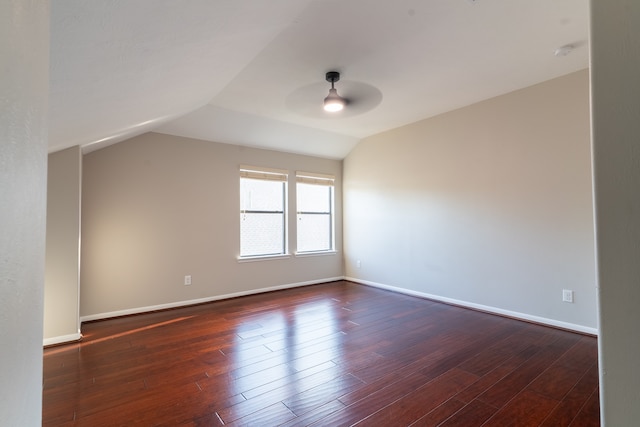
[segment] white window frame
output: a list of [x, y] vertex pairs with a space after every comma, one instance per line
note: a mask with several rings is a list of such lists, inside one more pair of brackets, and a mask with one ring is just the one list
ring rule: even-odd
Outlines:
[[[238, 256], [238, 261], [243, 262], [269, 259], [288, 258], [290, 255], [288, 251], [288, 171], [280, 169], [269, 168], [244, 165], [240, 165], [239, 178], [239, 183], [244, 179], [248, 179], [283, 182], [283, 211], [281, 212], [283, 220], [283, 250], [281, 253], [267, 254], [241, 255], [242, 245], [242, 229], [240, 226], [238, 235], [240, 239], [239, 243], [240, 253]], [[242, 200], [240, 200], [240, 215], [247, 213], [252, 213], [251, 211], [242, 209]]]
[[[298, 184], [306, 184], [330, 187], [330, 211], [328, 212], [330, 220], [330, 248], [317, 250], [303, 251], [298, 251], [298, 226], [296, 229], [296, 256], [307, 256], [329, 254], [336, 254], [335, 229], [335, 176], [326, 174], [314, 173], [300, 171], [296, 171], [296, 199], [298, 195]], [[314, 214], [320, 212], [301, 212], [296, 205], [296, 227], [300, 221], [300, 215], [307, 214]]]

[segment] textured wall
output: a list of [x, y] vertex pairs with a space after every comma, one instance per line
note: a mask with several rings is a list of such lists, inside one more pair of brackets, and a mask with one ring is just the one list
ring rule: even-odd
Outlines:
[[49, 20], [48, 2], [10, 0], [0, 2], [0, 411], [0, 425], [28, 427], [41, 425], [42, 375], [42, 324], [46, 201], [47, 123]]
[[[365, 139], [344, 160], [344, 236], [346, 276], [497, 310], [592, 332], [597, 327], [590, 155], [588, 74], [585, 70]], [[575, 303], [562, 302], [562, 288], [575, 290]]]
[[[175, 303], [342, 276], [341, 229], [341, 161], [243, 147], [159, 134], [151, 133], [87, 154], [83, 162], [81, 298], [81, 316]], [[289, 170], [289, 211], [295, 212], [295, 180], [291, 178], [297, 170], [336, 175], [336, 244], [338, 254], [245, 262], [238, 262], [240, 242], [239, 231], [239, 168], [241, 164]], [[192, 286], [183, 286], [184, 275], [192, 275]], [[289, 230], [295, 229], [295, 215], [289, 215]], [[295, 248], [295, 235], [292, 231], [289, 235], [289, 247]]]
[[46, 263], [45, 274], [44, 305], [44, 341], [46, 345], [80, 339], [79, 308], [80, 213], [81, 172], [82, 156], [80, 148], [76, 146], [65, 150], [50, 154], [48, 158], [47, 211]]
[[606, 2], [592, 1], [592, 27], [591, 38], [592, 60], [592, 112], [598, 277], [600, 309], [600, 337], [601, 409], [603, 426], [637, 426], [640, 419], [640, 370], [638, 366], [640, 350], [640, 309], [640, 77], [640, 3], [636, 0], [611, 0]]

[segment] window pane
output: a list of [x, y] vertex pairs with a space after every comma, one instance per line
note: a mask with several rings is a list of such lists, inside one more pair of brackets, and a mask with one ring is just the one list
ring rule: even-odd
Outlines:
[[284, 182], [242, 178], [240, 179], [241, 199], [240, 210], [273, 211], [278, 211], [282, 212], [284, 209], [284, 199], [283, 195], [284, 187]]
[[297, 183], [297, 212], [323, 212], [327, 213], [331, 211], [331, 195], [332, 187], [330, 186], [315, 185], [311, 184]]
[[285, 254], [286, 250], [285, 204], [286, 194], [286, 182], [240, 177], [240, 256], [243, 257]]
[[334, 249], [333, 244], [333, 186], [319, 185], [298, 182], [296, 187], [297, 189], [297, 252], [329, 251]]
[[280, 214], [260, 213], [256, 214], [250, 213], [241, 213], [241, 256], [271, 255], [284, 253], [284, 215]]
[[297, 224], [297, 252], [304, 252], [330, 250], [332, 249], [331, 240], [332, 233], [331, 228], [331, 214], [299, 214]]

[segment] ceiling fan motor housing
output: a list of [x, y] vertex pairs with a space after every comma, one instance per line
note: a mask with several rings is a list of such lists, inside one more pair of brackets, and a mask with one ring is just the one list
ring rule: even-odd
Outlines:
[[340, 80], [340, 73], [336, 71], [330, 71], [326, 73], [326, 80], [329, 82], [334, 83]]

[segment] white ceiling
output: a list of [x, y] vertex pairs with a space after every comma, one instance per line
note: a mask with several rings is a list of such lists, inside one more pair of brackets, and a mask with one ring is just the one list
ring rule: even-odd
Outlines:
[[[62, 0], [51, 2], [50, 152], [81, 144], [85, 153], [148, 131], [333, 158], [344, 158], [361, 138], [416, 121], [588, 67], [588, 2], [584, 0], [141, 0]], [[339, 93], [353, 100], [345, 112], [331, 115], [322, 111], [322, 102], [330, 86], [323, 77], [330, 69], [342, 72], [342, 80], [335, 85]], [[554, 49], [571, 43], [576, 48], [567, 56], [554, 57]]]

